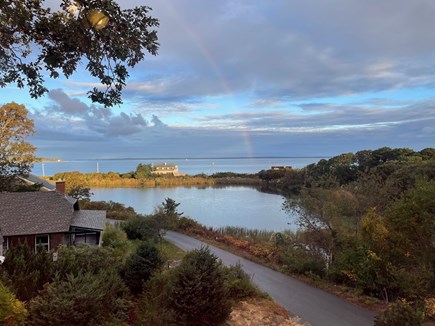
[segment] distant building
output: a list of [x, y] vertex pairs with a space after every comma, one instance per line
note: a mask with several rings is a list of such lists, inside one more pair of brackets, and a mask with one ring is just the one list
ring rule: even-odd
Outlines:
[[273, 166], [272, 165], [271, 170], [282, 170], [291, 169], [291, 166]]
[[154, 164], [152, 167], [153, 169], [152, 173], [155, 174], [171, 174], [175, 176], [179, 175], [178, 165], [171, 163], [160, 163], [158, 164]]

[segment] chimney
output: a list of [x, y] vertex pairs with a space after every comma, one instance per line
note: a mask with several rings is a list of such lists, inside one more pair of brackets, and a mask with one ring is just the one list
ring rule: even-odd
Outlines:
[[65, 181], [57, 181], [56, 184], [56, 192], [62, 193], [65, 194]]

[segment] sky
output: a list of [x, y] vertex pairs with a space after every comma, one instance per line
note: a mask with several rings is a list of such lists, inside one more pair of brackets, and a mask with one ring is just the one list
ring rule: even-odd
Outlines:
[[[151, 15], [160, 20], [158, 31], [160, 47], [157, 56], [146, 55], [145, 60], [132, 69], [123, 94], [123, 104], [109, 109], [91, 103], [85, 93], [95, 84], [82, 65], [70, 79], [47, 80], [48, 94], [38, 99], [31, 99], [26, 89], [17, 89], [14, 84], [0, 89], [0, 104], [12, 101], [25, 105], [35, 123], [36, 133], [30, 140], [38, 149], [37, 156], [67, 159], [79, 159], [176, 157], [181, 158], [210, 157], [309, 156], [333, 156], [343, 153], [382, 147], [407, 147], [417, 151], [435, 145], [435, 0], [251, 0], [247, 1], [227, 0], [119, 0], [121, 6], [147, 5], [153, 9]], [[54, 7], [58, 0], [49, 0], [49, 4]]]

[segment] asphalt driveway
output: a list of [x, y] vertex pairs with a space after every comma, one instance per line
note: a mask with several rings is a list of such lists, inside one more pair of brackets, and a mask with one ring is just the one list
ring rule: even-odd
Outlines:
[[222, 260], [225, 265], [234, 265], [238, 262], [242, 265], [245, 271], [253, 277], [253, 282], [262, 290], [268, 293], [274, 300], [287, 309], [292, 315], [299, 316], [302, 320], [310, 323], [314, 326], [364, 326], [373, 325], [374, 318], [375, 314], [368, 310], [350, 303], [338, 297], [304, 283], [268, 268], [242, 258], [223, 250], [207, 244], [185, 235], [167, 230], [165, 238], [184, 250], [190, 250], [204, 246], [208, 246], [213, 253]]

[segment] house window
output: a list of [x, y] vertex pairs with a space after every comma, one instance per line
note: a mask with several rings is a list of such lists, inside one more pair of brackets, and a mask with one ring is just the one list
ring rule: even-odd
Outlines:
[[4, 254], [9, 248], [9, 238], [5, 237], [4, 236], [3, 249]]
[[9, 239], [6, 237], [4, 237], [3, 240], [2, 247], [0, 251], [0, 255], [3, 256], [5, 255], [9, 247]]
[[49, 235], [36, 235], [35, 238], [35, 250], [37, 250], [38, 246], [42, 246], [44, 249], [44, 250], [48, 251], [49, 249]]

